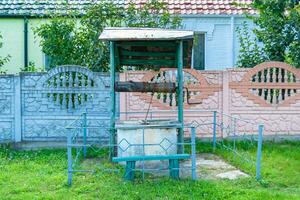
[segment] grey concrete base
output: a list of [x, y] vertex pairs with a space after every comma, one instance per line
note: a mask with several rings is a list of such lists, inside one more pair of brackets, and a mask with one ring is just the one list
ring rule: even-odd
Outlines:
[[283, 134], [280, 134], [276, 135], [264, 135], [263, 138], [264, 141], [282, 142], [285, 141], [300, 141], [300, 134], [294, 135]]
[[[274, 135], [264, 135], [263, 138], [264, 141], [266, 141], [281, 142], [286, 141], [299, 141], [300, 139], [300, 134], [292, 134], [294, 135], [286, 134], [276, 134]], [[252, 139], [253, 136], [252, 135], [245, 136], [239, 135], [235, 137], [236, 140], [242, 141], [246, 138]], [[235, 138], [233, 136], [229, 136], [225, 138], [222, 139], [228, 140], [232, 140]], [[222, 140], [221, 138], [217, 138], [217, 140]], [[254, 135], [254, 137], [258, 138], [257, 137], [257, 135]]]
[[27, 142], [13, 143], [12, 142], [12, 147], [19, 150], [30, 150], [47, 149], [66, 149], [66, 141], [25, 141]]

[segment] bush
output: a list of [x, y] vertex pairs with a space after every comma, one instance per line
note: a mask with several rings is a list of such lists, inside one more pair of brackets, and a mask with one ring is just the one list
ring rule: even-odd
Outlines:
[[[0, 54], [0, 74], [5, 74], [6, 72], [7, 71], [3, 69], [4, 64], [8, 62], [9, 62], [10, 56], [11, 55], [8, 55], [4, 57], [3, 58]], [[2, 36], [0, 33], [0, 48], [2, 48], [3, 44], [1, 40], [2, 40]]]

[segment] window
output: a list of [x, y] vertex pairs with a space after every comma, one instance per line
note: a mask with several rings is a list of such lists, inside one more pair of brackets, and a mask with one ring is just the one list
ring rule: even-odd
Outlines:
[[51, 69], [51, 57], [45, 54], [44, 55], [44, 62], [45, 70], [48, 71]]
[[193, 55], [193, 68], [199, 70], [204, 70], [205, 68], [205, 34], [203, 33], [195, 33], [194, 38]]

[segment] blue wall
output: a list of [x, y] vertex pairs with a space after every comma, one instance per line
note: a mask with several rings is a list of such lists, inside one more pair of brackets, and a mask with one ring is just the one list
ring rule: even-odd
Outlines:
[[183, 29], [187, 30], [191, 30], [199, 32], [203, 32], [205, 35], [205, 70], [216, 70], [235, 67], [238, 56], [240, 46], [238, 40], [238, 36], [236, 32], [236, 28], [242, 24], [245, 20], [248, 23], [250, 28], [253, 28], [253, 22], [245, 17], [241, 16], [206, 16], [188, 15], [183, 17]]

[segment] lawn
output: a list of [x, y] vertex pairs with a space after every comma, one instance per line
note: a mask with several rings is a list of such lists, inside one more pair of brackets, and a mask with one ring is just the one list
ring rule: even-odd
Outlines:
[[[264, 144], [263, 149], [262, 174], [263, 180], [258, 182], [252, 177], [234, 181], [224, 180], [207, 181], [203, 180], [194, 181], [188, 180], [174, 181], [167, 178], [146, 179], [145, 181], [138, 180], [133, 183], [122, 181], [122, 174], [116, 173], [76, 174], [71, 188], [67, 186], [66, 165], [67, 167], [66, 150], [16, 151], [3, 146], [0, 151], [0, 199], [111, 199], [269, 199], [300, 199], [300, 142], [285, 142], [278, 144], [269, 142]], [[217, 154], [222, 156], [230, 162], [238, 166], [245, 171], [253, 173], [244, 163], [236, 162], [228, 152], [217, 151]], [[201, 143], [198, 148], [202, 151], [206, 151], [205, 145]], [[255, 156], [255, 148], [251, 149], [247, 148], [251, 155]], [[242, 147], [239, 151], [243, 151]]]

